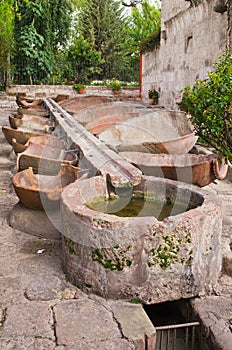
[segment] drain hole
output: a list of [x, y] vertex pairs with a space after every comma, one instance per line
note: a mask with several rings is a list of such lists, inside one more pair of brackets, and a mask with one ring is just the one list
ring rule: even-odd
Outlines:
[[194, 320], [191, 320], [183, 314], [182, 310], [188, 310], [187, 303], [186, 301], [178, 301], [174, 302], [168, 302], [150, 305], [144, 305], [144, 309], [156, 329], [156, 345], [155, 350], [200, 350], [199, 340], [199, 336], [200, 326], [199, 322], [195, 322]]

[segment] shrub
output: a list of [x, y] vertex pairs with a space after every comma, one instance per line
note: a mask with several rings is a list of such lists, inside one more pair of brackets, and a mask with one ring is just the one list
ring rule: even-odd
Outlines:
[[221, 56], [214, 67], [214, 71], [207, 74], [207, 78], [204, 80], [197, 80], [191, 88], [188, 84], [182, 91], [182, 99], [177, 104], [180, 109], [188, 113], [197, 133], [204, 142], [214, 148], [220, 153], [227, 157], [228, 160], [232, 161], [232, 88], [232, 51]]

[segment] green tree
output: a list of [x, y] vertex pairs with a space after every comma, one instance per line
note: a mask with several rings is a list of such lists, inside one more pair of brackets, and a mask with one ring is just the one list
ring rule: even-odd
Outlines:
[[115, 76], [119, 77], [120, 69], [124, 64], [127, 59], [126, 54], [125, 43], [127, 40], [126, 25], [126, 21], [123, 13], [124, 9], [121, 5], [120, 1], [114, 0], [90, 0], [85, 2], [85, 4], [81, 9], [78, 15], [78, 23], [77, 32], [81, 34], [91, 45], [93, 51], [101, 53], [102, 62], [101, 67], [101, 73], [96, 76], [96, 78], [105, 78]]
[[47, 82], [50, 78], [56, 68], [56, 60], [58, 53], [58, 49], [66, 44], [69, 38], [71, 21], [72, 2], [63, 0], [38, 0], [32, 1], [28, 0], [26, 1], [18, 1], [18, 6], [15, 18], [15, 29], [14, 33], [15, 41], [14, 61], [15, 65], [15, 77], [17, 74], [19, 82], [30, 83]]
[[229, 52], [221, 57], [215, 65], [215, 69], [213, 72], [209, 72], [206, 80], [198, 80], [191, 88], [188, 84], [182, 91], [182, 97], [181, 101], [177, 103], [179, 108], [191, 115], [191, 120], [195, 128], [196, 132], [205, 143], [215, 148], [220, 153], [226, 156], [228, 160], [232, 161], [232, 87], [232, 52]]
[[13, 42], [14, 17], [14, 0], [1, 0], [0, 3], [0, 66], [1, 80], [1, 84], [5, 85], [6, 88], [9, 83], [9, 74], [10, 56], [10, 52], [12, 48]]
[[87, 84], [96, 74], [100, 74], [101, 69], [100, 66], [102, 62], [101, 57], [101, 53], [97, 51], [92, 49], [92, 45], [80, 35], [79, 37], [75, 38], [68, 50], [67, 57], [67, 61], [69, 64], [69, 73], [75, 80], [75, 82], [81, 82]]
[[[154, 43], [150, 41], [152, 41], [153, 32], [156, 36], [159, 41], [159, 36], [161, 24], [161, 20], [160, 1], [156, 1], [153, 6], [148, 0], [144, 0], [141, 5], [132, 8], [129, 32], [131, 39], [131, 44], [133, 47], [134, 51], [138, 54], [141, 49], [141, 45], [147, 43], [147, 46], [154, 47]], [[148, 45], [150, 42], [150, 46]]]

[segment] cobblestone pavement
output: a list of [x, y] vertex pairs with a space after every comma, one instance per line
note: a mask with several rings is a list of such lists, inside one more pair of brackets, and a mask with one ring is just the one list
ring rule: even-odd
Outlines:
[[[6, 143], [3, 135], [0, 130], [0, 349], [5, 350], [54, 350], [90, 350], [94, 349], [107, 350], [154, 349], [154, 329], [141, 306], [119, 301], [108, 301], [92, 295], [87, 295], [69, 283], [63, 274], [60, 257], [60, 241], [56, 239], [46, 239], [37, 237], [12, 228], [8, 224], [7, 220], [9, 213], [18, 200], [14, 193], [11, 182], [12, 176], [15, 171], [15, 157], [12, 152], [11, 146]], [[230, 350], [232, 342], [232, 256], [231, 247], [232, 209], [232, 183], [228, 180], [214, 182], [206, 188], [222, 198], [224, 216], [222, 249], [224, 258], [223, 263], [223, 269], [218, 289], [213, 296], [194, 298], [191, 302], [196, 318], [201, 321], [204, 337], [210, 340], [209, 350], [217, 349]], [[0, 125], [8, 125], [8, 116], [10, 111], [0, 109]]]

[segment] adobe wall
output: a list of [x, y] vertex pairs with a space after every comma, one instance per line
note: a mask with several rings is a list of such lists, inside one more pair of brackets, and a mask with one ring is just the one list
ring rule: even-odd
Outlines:
[[178, 0], [172, 1], [166, 0], [162, 0], [161, 40], [160, 47], [152, 52], [144, 54], [142, 58], [142, 95], [143, 99], [147, 99], [147, 92], [151, 87], [155, 87], [160, 90], [160, 95], [159, 104], [169, 108], [176, 108], [176, 103], [180, 94], [180, 90], [188, 84], [192, 84], [197, 79], [204, 79], [208, 71], [212, 70], [212, 65], [223, 52], [226, 46], [227, 16], [227, 11], [223, 14], [214, 12], [213, 8], [216, 2], [215, 0], [204, 0], [201, 4], [196, 7], [190, 8], [190, 2], [183, 0]]

